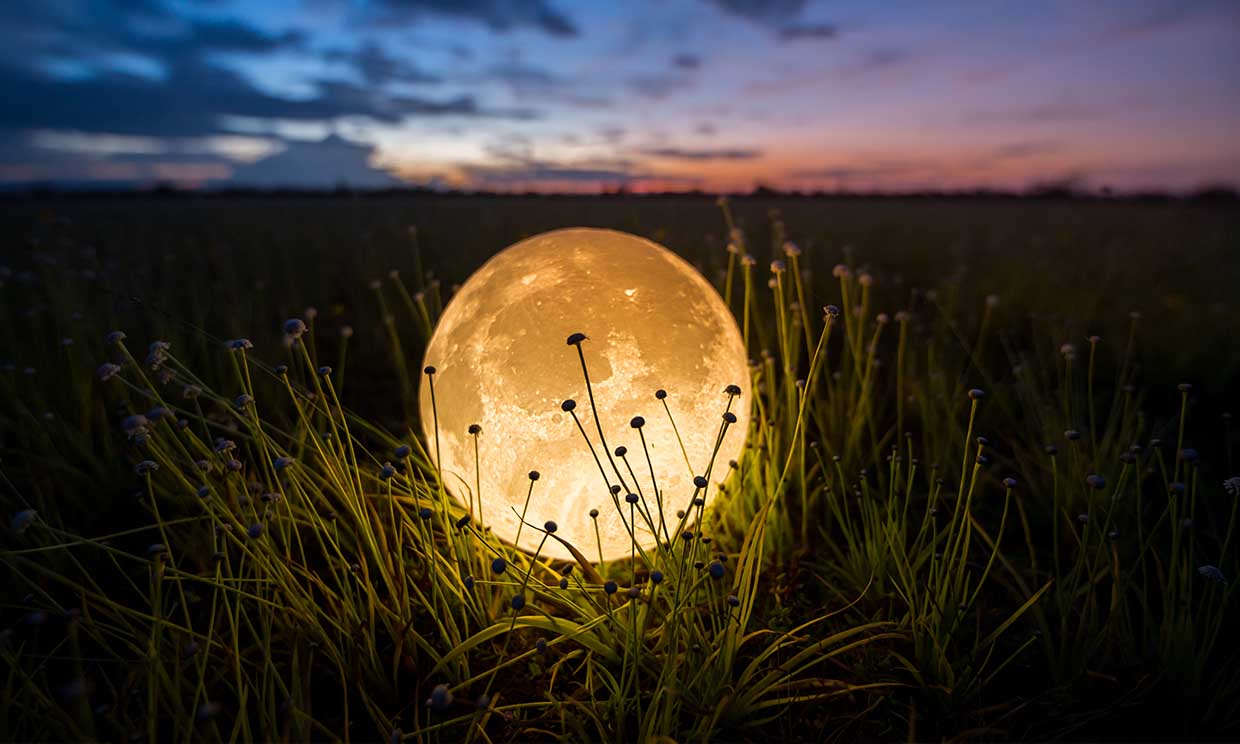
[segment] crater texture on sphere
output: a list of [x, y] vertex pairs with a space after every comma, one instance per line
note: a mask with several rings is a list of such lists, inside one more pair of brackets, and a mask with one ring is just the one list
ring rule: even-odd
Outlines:
[[[576, 412], [612, 484], [620, 482], [599, 440], [576, 348], [565, 342], [572, 333], [585, 333], [583, 349], [608, 449], [624, 446], [637, 484], [620, 458], [614, 458], [627, 488], [616, 497], [625, 519], [630, 515], [625, 493], [640, 490], [658, 527], [658, 504], [652, 483], [657, 481], [668, 531], [675, 529], [677, 509], [687, 509], [694, 494], [693, 476], [705, 473], [729, 398], [723, 389], [733, 383], [742, 389], [731, 409], [736, 416], [715, 458], [707, 501], [740, 453], [748, 426], [751, 397], [746, 353], [735, 320], [713, 287], [689, 263], [650, 240], [611, 230], [575, 228], [549, 232], [523, 240], [491, 258], [462, 287], [446, 308], [427, 348], [424, 365], [434, 365], [441, 463], [447, 488], [464, 505], [475, 488], [474, 442], [468, 428], [480, 423], [481, 501], [481, 519], [503, 540], [514, 542], [531, 470], [539, 470], [519, 546], [532, 551], [543, 537], [540, 529], [529, 527], [552, 520], [560, 527], [556, 533], [591, 559], [597, 556], [591, 508], [596, 508], [604, 558], [619, 558], [630, 554], [630, 538], [600, 470], [562, 400], [577, 400]], [[419, 389], [420, 412], [432, 459], [435, 455], [435, 432], [429, 383], [424, 375]], [[638, 431], [629, 425], [634, 416], [641, 416], [654, 476], [652, 480]], [[644, 547], [655, 545], [655, 536], [638, 515], [637, 538]], [[554, 539], [548, 539], [542, 553], [569, 560], [572, 555]], [[685, 459], [662, 402], [669, 406], [689, 460]], [[666, 401], [655, 399], [657, 389], [667, 389]]]

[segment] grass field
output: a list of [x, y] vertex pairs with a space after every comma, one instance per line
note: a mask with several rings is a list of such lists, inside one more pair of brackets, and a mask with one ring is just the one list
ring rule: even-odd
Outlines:
[[[631, 740], [1234, 739], [1240, 736], [1240, 620], [1235, 589], [1240, 466], [1230, 414], [1240, 400], [1240, 208], [1169, 202], [782, 199], [358, 197], [98, 198], [0, 203], [0, 500], [7, 523], [0, 540], [1, 739], [11, 740]], [[720, 492], [698, 528], [634, 562], [563, 564], [514, 551], [468, 520], [439, 482], [416, 416], [422, 349], [454, 286], [493, 253], [529, 234], [576, 224], [617, 228], [656, 239], [695, 263], [728, 300], [747, 333], [756, 392], [746, 454], [706, 487]]]

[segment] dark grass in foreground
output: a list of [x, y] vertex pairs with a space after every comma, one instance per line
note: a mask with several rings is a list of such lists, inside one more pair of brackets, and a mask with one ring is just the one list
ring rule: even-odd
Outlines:
[[[4, 508], [0, 737], [15, 739], [527, 740], [532, 738], [726, 740], [1235, 737], [1240, 731], [1240, 657], [1235, 639], [1236, 507], [1240, 494], [1226, 409], [1240, 354], [1223, 343], [1234, 328], [1235, 212], [1169, 205], [743, 203], [723, 210], [703, 202], [426, 201], [414, 203], [130, 203], [8, 207], [0, 302], [5, 318], [0, 377], [0, 487]], [[568, 222], [618, 226], [664, 240], [701, 266], [735, 310], [752, 354], [756, 400], [736, 400], [721, 390], [717, 406], [752, 405], [750, 444], [739, 463], [714, 463], [694, 493], [664, 495], [688, 509], [671, 541], [631, 561], [569, 565], [511, 551], [445, 494], [413, 413], [423, 345], [455, 282], [491, 253], [527, 233]], [[692, 506], [701, 489], [719, 490], [710, 512]], [[576, 359], [572, 345], [546, 350]], [[600, 508], [612, 500], [600, 476]]]

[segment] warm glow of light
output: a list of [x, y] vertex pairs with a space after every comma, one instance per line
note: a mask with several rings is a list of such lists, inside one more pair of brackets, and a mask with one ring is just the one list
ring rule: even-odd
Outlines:
[[[422, 379], [419, 406], [432, 458], [438, 442], [444, 480], [449, 490], [501, 539], [515, 543], [533, 469], [539, 472], [525, 519], [518, 546], [536, 549], [546, 520], [556, 521], [559, 535], [591, 559], [599, 555], [590, 509], [599, 509], [598, 528], [604, 559], [630, 555], [628, 492], [640, 492], [636, 533], [639, 545], [653, 546], [656, 539], [640, 512], [647, 510], [660, 533], [659, 500], [668, 532], [675, 532], [677, 510], [688, 508], [695, 494], [694, 475], [708, 476], [707, 504], [743, 447], [751, 399], [746, 353], [734, 318], [712, 286], [683, 259], [649, 240], [610, 230], [576, 228], [549, 232], [521, 241], [493, 257], [466, 282], [447, 307], [426, 351], [425, 363], [437, 368], [433, 376], [438, 423], [436, 435], [428, 377]], [[580, 346], [588, 368], [598, 417], [610, 454], [601, 445], [576, 346], [565, 342], [575, 332], [589, 337]], [[723, 391], [732, 384], [742, 391], [730, 405], [737, 422], [729, 425], [709, 474], [707, 470], [730, 397]], [[572, 417], [560, 408], [565, 398], [577, 401], [576, 415], [595, 450], [593, 456]], [[548, 539], [542, 553], [570, 560], [571, 554], [556, 541]], [[475, 468], [474, 438], [468, 427], [481, 425], [477, 441], [480, 469]], [[618, 509], [607, 487], [623, 482]], [[664, 404], [668, 406], [684, 447], [683, 453]], [[640, 431], [630, 425], [636, 415], [647, 422]], [[624, 460], [613, 455], [620, 445], [628, 450]], [[666, 400], [655, 399], [659, 389], [667, 390]]]

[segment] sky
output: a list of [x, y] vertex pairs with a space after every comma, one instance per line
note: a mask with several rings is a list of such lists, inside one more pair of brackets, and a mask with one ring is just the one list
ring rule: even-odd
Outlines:
[[759, 186], [805, 190], [1023, 189], [1046, 183], [1071, 183], [1086, 189], [1187, 191], [1209, 185], [1240, 186], [1240, 3], [1233, 0], [968, 0], [944, 3], [783, 0], [3, 0], [0, 17], [0, 188], [46, 185], [128, 188], [170, 183], [183, 188], [420, 186], [505, 191], [746, 191]]

